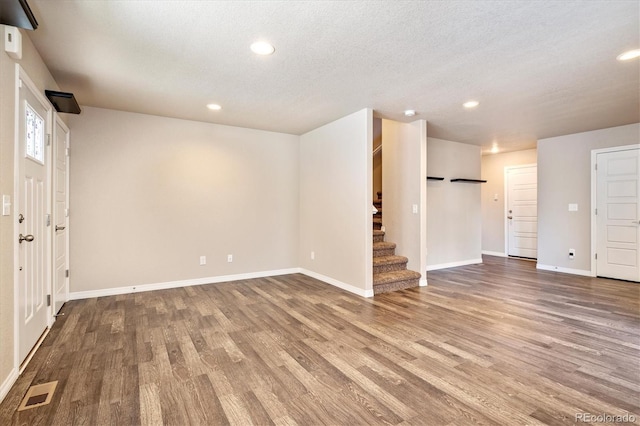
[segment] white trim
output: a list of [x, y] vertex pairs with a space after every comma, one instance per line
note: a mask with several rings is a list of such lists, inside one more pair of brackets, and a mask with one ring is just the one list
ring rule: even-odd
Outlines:
[[484, 255], [494, 256], [501, 257], [507, 257], [506, 253], [502, 252], [498, 252], [482, 250], [484, 251], [480, 252]]
[[454, 262], [432, 265], [427, 266], [426, 271], [430, 271], [448, 268], [463, 266], [475, 264], [482, 264], [483, 262], [481, 258], [472, 259]]
[[13, 367], [9, 374], [0, 387], [0, 402], [2, 402], [7, 395], [10, 390], [17, 380], [19, 376], [17, 368]]
[[595, 276], [588, 270], [584, 270], [568, 268], [541, 264], [537, 263], [536, 265], [536, 269], [547, 271], [557, 272], [576, 275], [592, 277]]
[[425, 277], [426, 278], [421, 278], [419, 281], [419, 286], [422, 287], [428, 286], [427, 278]]
[[69, 300], [75, 300], [115, 295], [135, 293], [165, 289], [177, 288], [189, 286], [209, 284], [274, 276], [297, 273], [301, 272], [299, 268], [290, 268], [288, 269], [274, 270], [249, 273], [192, 279], [167, 282], [146, 284], [86, 291], [74, 292], [69, 293]]
[[20, 322], [19, 309], [20, 304], [19, 295], [19, 277], [18, 273], [19, 259], [19, 246], [15, 242], [19, 234], [19, 226], [17, 218], [20, 213], [19, 208], [20, 174], [21, 170], [20, 165], [19, 135], [20, 117], [20, 78], [21, 70], [20, 66], [16, 64], [15, 81], [14, 139], [14, 186], [13, 215], [14, 231], [13, 233], [14, 261], [12, 266], [14, 279], [14, 303], [13, 307], [14, 313], [13, 360], [14, 370], [18, 375], [19, 367], [19, 320]]
[[319, 280], [339, 288], [358, 295], [364, 297], [374, 297], [373, 289], [363, 289], [340, 281], [306, 269], [300, 268], [298, 272], [308, 276]]
[[597, 174], [595, 169], [598, 154], [622, 151], [640, 149], [640, 144], [633, 144], [629, 145], [591, 150], [591, 210], [590, 214], [591, 220], [591, 245], [590, 268], [590, 276], [597, 276], [597, 262], [595, 259], [595, 255], [597, 251], [597, 225], [595, 211], [597, 207]]

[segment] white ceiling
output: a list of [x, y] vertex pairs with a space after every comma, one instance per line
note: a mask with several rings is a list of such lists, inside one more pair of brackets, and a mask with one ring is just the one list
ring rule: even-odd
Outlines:
[[[640, 2], [634, 1], [370, 1], [136, 1], [28, 0], [41, 26], [29, 35], [63, 91], [72, 91], [82, 105], [129, 111], [289, 133], [300, 134], [365, 107], [373, 108], [378, 116], [403, 121], [427, 119], [429, 136], [490, 147], [495, 140], [504, 151], [534, 147], [536, 139], [640, 122], [640, 61], [618, 62], [616, 56], [626, 50], [640, 48]], [[272, 56], [258, 57], [249, 50], [249, 45], [260, 38], [270, 41], [277, 50]], [[476, 110], [466, 110], [460, 105], [471, 98], [481, 102]], [[210, 102], [222, 104], [223, 110], [214, 113], [204, 106]], [[401, 111], [411, 108], [418, 112], [415, 118], [405, 118]]]

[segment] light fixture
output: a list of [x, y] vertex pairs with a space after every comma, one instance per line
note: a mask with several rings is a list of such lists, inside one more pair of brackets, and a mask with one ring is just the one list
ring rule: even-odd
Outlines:
[[273, 54], [275, 50], [274, 46], [267, 42], [263, 41], [257, 41], [259, 42], [254, 42], [250, 47], [252, 51], [256, 54], [261, 55], [269, 55]]
[[464, 107], [469, 109], [470, 108], [474, 108], [478, 106], [479, 104], [479, 102], [474, 100], [473, 100], [463, 103], [463, 105]]
[[634, 49], [636, 50], [631, 50], [623, 53], [617, 56], [617, 60], [621, 61], [625, 61], [633, 59], [640, 57], [640, 49]]
[[404, 113], [405, 116], [410, 117], [417, 115], [415, 110], [405, 110]]
[[498, 144], [494, 143], [490, 151], [491, 153], [495, 154], [499, 152]]
[[223, 109], [222, 108], [220, 105], [211, 103], [213, 104], [208, 104], [207, 107], [208, 108], [211, 110], [215, 110], [215, 111]]

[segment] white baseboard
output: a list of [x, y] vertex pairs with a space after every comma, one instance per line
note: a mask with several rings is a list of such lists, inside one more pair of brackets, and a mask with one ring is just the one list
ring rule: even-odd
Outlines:
[[300, 268], [290, 268], [288, 269], [274, 270], [240, 274], [201, 278], [160, 283], [147, 284], [86, 291], [74, 292], [69, 292], [69, 300], [75, 300], [116, 295], [142, 292], [165, 289], [177, 288], [189, 286], [210, 284], [249, 279], [291, 274], [301, 272]]
[[421, 278], [419, 281], [419, 286], [422, 287], [427, 286], [428, 284], [427, 279], [425, 278]]
[[537, 269], [548, 271], [558, 272], [577, 275], [584, 276], [592, 277], [593, 276], [590, 270], [583, 270], [554, 266], [539, 264], [539, 262], [536, 266]]
[[327, 283], [339, 288], [345, 290], [363, 297], [373, 297], [373, 289], [367, 290], [357, 287], [323, 275], [318, 273], [301, 268], [299, 272], [303, 274]]
[[17, 368], [13, 368], [8, 376], [4, 381], [0, 387], [0, 402], [2, 402], [9, 392], [10, 390], [17, 380], [19, 376]]
[[427, 271], [431, 271], [441, 269], [456, 267], [469, 265], [476, 264], [482, 264], [483, 262], [481, 258], [476, 259], [472, 259], [461, 261], [447, 263], [441, 264], [431, 265], [427, 266]]
[[502, 252], [487, 251], [483, 250], [481, 253], [484, 255], [487, 255], [501, 257], [507, 257], [506, 253]]

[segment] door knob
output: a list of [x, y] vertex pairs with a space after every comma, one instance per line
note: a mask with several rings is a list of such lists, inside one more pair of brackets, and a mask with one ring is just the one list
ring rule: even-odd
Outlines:
[[513, 217], [511, 216], [507, 216], [507, 219], [513, 219]]
[[34, 240], [34, 236], [30, 234], [25, 236], [24, 236], [21, 234], [19, 234], [19, 243], [21, 243], [24, 241], [31, 242]]
[[55, 231], [58, 231], [63, 230], [67, 227], [65, 226], [60, 226], [56, 225], [55, 227]]

